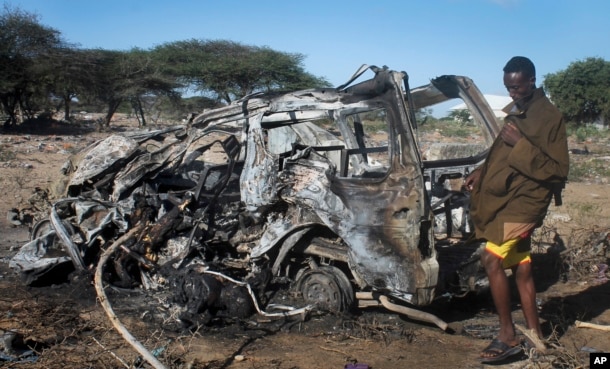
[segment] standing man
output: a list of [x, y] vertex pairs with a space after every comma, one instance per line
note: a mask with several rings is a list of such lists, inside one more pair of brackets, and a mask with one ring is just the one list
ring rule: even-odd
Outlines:
[[553, 195], [559, 196], [561, 187], [568, 176], [569, 159], [565, 124], [559, 111], [547, 98], [542, 88], [536, 88], [535, 66], [527, 57], [517, 56], [509, 60], [504, 69], [504, 84], [513, 100], [504, 110], [507, 114], [503, 128], [493, 144], [484, 164], [465, 179], [465, 188], [471, 191], [471, 214], [477, 238], [486, 241], [481, 260], [487, 274], [493, 299], [499, 318], [500, 329], [498, 335], [481, 354], [481, 362], [501, 361], [522, 351], [512, 320], [509, 283], [505, 270], [511, 268], [515, 278], [527, 327], [542, 337], [536, 302], [536, 292], [533, 279], [530, 253], [531, 235], [534, 229], [541, 225]]

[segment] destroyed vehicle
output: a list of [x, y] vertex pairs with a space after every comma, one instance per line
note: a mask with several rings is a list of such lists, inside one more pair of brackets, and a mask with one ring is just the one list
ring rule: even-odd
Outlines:
[[[83, 272], [95, 267], [101, 252], [118, 241], [121, 245], [105, 269], [105, 281], [124, 287], [151, 286], [160, 282], [158, 276], [185, 273], [201, 276], [208, 270], [251, 289], [263, 308], [269, 289], [284, 285], [307, 306], [334, 311], [378, 305], [445, 327], [444, 323], [416, 309], [442, 296], [460, 296], [486, 287], [486, 280], [479, 264], [480, 243], [472, 242], [468, 213], [469, 194], [461, 190], [464, 178], [482, 162], [499, 129], [493, 112], [474, 83], [467, 77], [447, 75], [432, 79], [428, 85], [410, 89], [407, 73], [363, 65], [346, 84], [340, 87], [248, 96], [225, 107], [203, 112], [185, 125], [111, 136], [85, 149], [65, 164], [66, 184], [65, 196], [53, 205], [48, 218], [33, 226], [32, 238], [10, 262], [29, 284], [39, 283], [66, 263]], [[464, 126], [476, 133], [443, 135], [443, 129], [426, 130], [428, 123], [418, 118], [429, 106], [453, 99], [465, 103], [470, 115]], [[204, 279], [209, 293], [200, 294], [191, 314], [200, 313], [221, 301]], [[196, 297], [182, 295], [179, 300], [186, 305]], [[373, 71], [373, 78], [359, 82], [365, 73]], [[173, 287], [183, 292], [184, 283]], [[457, 137], [463, 142], [445, 142]]]

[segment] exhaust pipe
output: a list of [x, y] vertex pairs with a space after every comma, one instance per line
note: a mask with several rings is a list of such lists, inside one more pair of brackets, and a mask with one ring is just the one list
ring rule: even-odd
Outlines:
[[377, 301], [372, 292], [357, 292], [356, 297], [359, 301], [358, 306], [361, 308], [375, 306], [382, 306], [389, 310], [406, 316], [414, 320], [422, 321], [434, 324], [444, 331], [448, 329], [448, 324], [436, 316], [435, 315], [390, 302], [387, 296], [380, 295]]

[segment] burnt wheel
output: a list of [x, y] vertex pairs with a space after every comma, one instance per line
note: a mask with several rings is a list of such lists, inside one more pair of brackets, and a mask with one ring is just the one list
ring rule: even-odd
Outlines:
[[352, 307], [354, 300], [354, 294], [352, 286], [345, 274], [337, 267], [325, 265], [314, 269], [306, 268], [299, 272], [296, 279], [296, 290], [302, 294], [304, 301], [308, 304], [316, 305], [318, 309], [327, 311], [340, 312], [348, 311]]

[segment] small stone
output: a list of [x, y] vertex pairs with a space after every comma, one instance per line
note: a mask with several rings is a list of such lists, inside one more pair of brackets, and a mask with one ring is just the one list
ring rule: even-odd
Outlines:
[[245, 360], [245, 356], [243, 355], [236, 355], [234, 358], [234, 359], [236, 362], [240, 362]]

